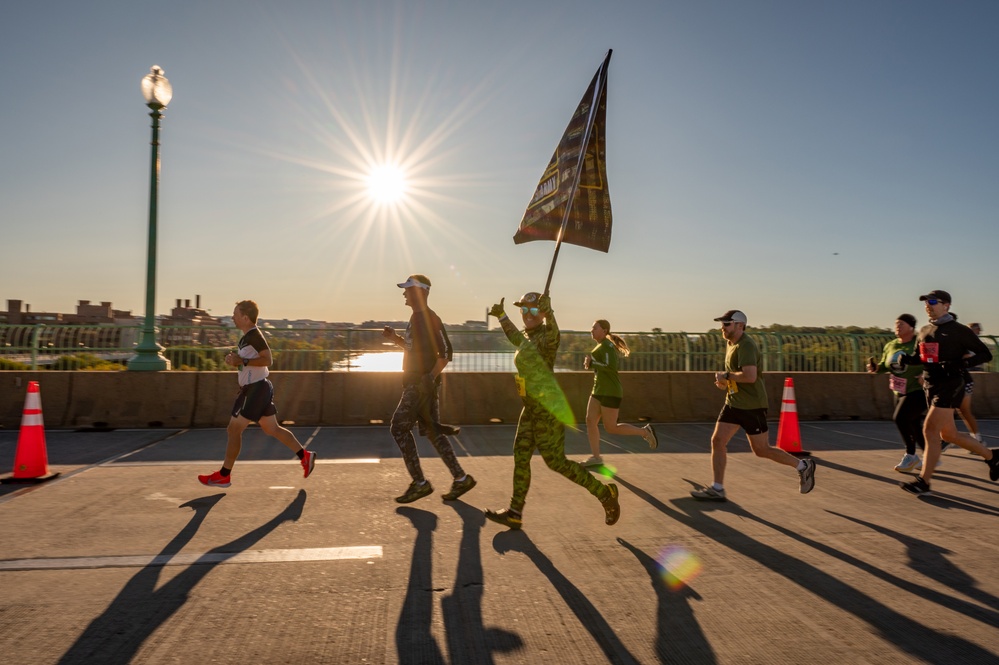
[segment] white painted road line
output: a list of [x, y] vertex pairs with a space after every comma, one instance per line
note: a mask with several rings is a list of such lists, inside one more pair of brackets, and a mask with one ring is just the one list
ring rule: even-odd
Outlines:
[[382, 557], [382, 546], [356, 546], [348, 547], [258, 550], [229, 553], [181, 553], [170, 555], [110, 556], [0, 560], [0, 571], [87, 569], [127, 567], [172, 566], [207, 564], [236, 564], [369, 559]]

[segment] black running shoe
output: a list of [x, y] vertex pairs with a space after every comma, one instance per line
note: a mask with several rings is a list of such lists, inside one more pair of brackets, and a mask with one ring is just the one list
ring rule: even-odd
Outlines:
[[484, 511], [485, 517], [492, 521], [508, 527], [510, 530], [519, 530], [522, 526], [522, 515], [509, 509], [502, 509], [498, 511], [488, 510]]
[[931, 490], [929, 485], [921, 476], [917, 476], [915, 480], [907, 483], [900, 483], [900, 487], [905, 491], [917, 495], [929, 494]]
[[620, 505], [618, 500], [619, 492], [618, 487], [614, 483], [610, 483], [606, 486], [609, 491], [609, 496], [601, 502], [605, 510], [605, 523], [608, 525], [613, 525], [619, 520], [621, 512]]
[[989, 478], [993, 481], [999, 481], [999, 448], [991, 448], [992, 456], [993, 457], [985, 462], [989, 465]]
[[455, 480], [452, 485], [450, 490], [442, 496], [442, 500], [447, 501], [455, 500], [476, 486], [476, 481], [470, 474], [466, 474], [465, 478], [461, 481]]
[[414, 480], [407, 489], [405, 493], [394, 500], [399, 503], [408, 503], [413, 502], [432, 493], [433, 489], [429, 482], [425, 481], [421, 484]]

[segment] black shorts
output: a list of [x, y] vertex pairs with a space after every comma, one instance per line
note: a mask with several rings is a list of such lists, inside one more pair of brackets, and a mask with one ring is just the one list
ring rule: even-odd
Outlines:
[[741, 409], [732, 407], [726, 404], [723, 407], [718, 417], [718, 422], [723, 422], [740, 426], [747, 434], [752, 435], [768, 432], [767, 418], [767, 408], [749, 409]]
[[598, 401], [603, 407], [610, 408], [619, 408], [623, 398], [603, 395], [592, 395], [592, 397]]
[[276, 415], [277, 411], [273, 401], [273, 385], [269, 380], [265, 379], [241, 387], [233, 406], [231, 413], [233, 417], [243, 416], [252, 422], [258, 422], [262, 417]]
[[927, 407], [950, 408], [955, 409], [960, 407], [965, 395], [965, 380], [959, 375], [955, 377], [944, 378], [932, 383], [924, 383]]
[[964, 377], [965, 385], [964, 390], [967, 395], [973, 394], [974, 385], [974, 381], [969, 373], [965, 372]]

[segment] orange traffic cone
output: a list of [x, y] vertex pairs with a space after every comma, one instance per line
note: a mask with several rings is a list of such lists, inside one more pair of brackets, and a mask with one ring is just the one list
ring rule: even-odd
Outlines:
[[13, 475], [0, 481], [6, 483], [36, 483], [56, 478], [60, 473], [49, 473], [39, 387], [38, 381], [30, 381], [28, 387], [15, 457]]
[[789, 376], [785, 381], [782, 398], [782, 402], [777, 439], [777, 447], [795, 456], [809, 456], [811, 452], [803, 451], [801, 445], [801, 440], [794, 389], [793, 379]]

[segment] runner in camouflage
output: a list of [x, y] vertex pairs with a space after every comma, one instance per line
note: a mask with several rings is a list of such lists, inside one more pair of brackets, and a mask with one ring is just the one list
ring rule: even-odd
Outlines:
[[566, 458], [564, 450], [565, 424], [575, 421], [567, 401], [558, 384], [553, 372], [555, 358], [560, 342], [560, 332], [552, 310], [549, 296], [530, 291], [514, 305], [520, 307], [526, 331], [520, 332], [505, 314], [502, 300], [491, 308], [490, 315], [497, 317], [508, 339], [518, 348], [515, 357], [517, 387], [523, 403], [513, 448], [515, 463], [513, 489], [510, 508], [497, 511], [485, 510], [485, 517], [513, 529], [521, 529], [523, 511], [531, 479], [531, 458], [535, 449], [539, 451], [548, 467], [583, 487], [600, 500], [604, 508], [606, 525], [614, 525], [620, 517], [617, 486], [612, 483], [604, 485], [579, 464]]

